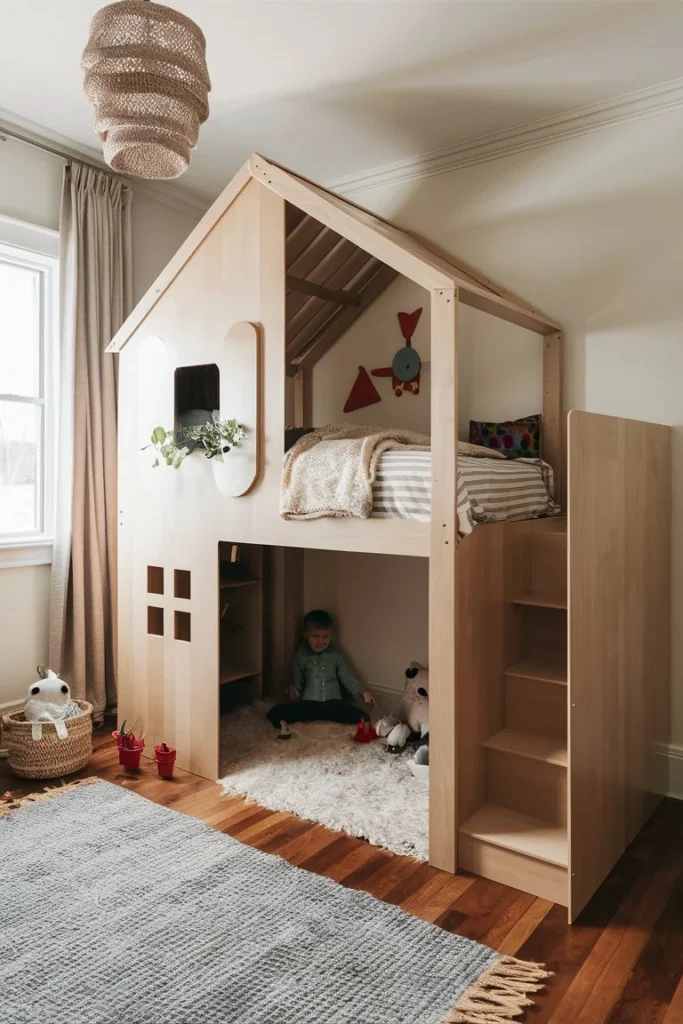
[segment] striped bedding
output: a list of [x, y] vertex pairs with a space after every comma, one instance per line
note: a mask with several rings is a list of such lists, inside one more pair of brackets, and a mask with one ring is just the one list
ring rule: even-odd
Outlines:
[[[476, 524], [559, 514], [560, 509], [551, 498], [553, 475], [551, 467], [540, 459], [503, 460], [460, 456], [458, 460], [458, 509], [459, 531], [461, 537], [470, 534]], [[431, 452], [427, 450], [390, 450], [380, 455], [373, 487], [373, 517], [429, 521], [431, 506]]]

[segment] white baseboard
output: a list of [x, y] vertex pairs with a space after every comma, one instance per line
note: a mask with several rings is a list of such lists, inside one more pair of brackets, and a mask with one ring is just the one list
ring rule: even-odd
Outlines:
[[683, 800], [683, 747], [673, 744], [655, 744], [653, 748], [657, 765], [657, 774], [663, 780], [662, 791], [667, 796]]
[[20, 710], [23, 708], [24, 702], [23, 698], [3, 703], [0, 703], [0, 717], [5, 714]]

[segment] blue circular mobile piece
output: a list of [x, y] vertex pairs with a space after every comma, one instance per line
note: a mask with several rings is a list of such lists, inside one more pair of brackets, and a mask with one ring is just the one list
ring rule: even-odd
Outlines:
[[396, 379], [405, 382], [410, 381], [417, 377], [421, 369], [421, 361], [419, 355], [412, 347], [405, 346], [396, 352], [392, 362], [392, 371]]

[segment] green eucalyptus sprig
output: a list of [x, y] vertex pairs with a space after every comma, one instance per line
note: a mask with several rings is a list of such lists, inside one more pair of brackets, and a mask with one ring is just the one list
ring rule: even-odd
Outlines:
[[166, 465], [176, 469], [180, 467], [187, 456], [195, 451], [201, 451], [206, 458], [210, 459], [222, 454], [227, 454], [232, 447], [238, 447], [246, 435], [246, 428], [234, 419], [221, 420], [217, 416], [212, 420], [200, 425], [185, 426], [175, 433], [160, 426], [155, 428], [151, 436], [151, 446], [159, 453], [152, 464], [155, 469], [163, 461]]

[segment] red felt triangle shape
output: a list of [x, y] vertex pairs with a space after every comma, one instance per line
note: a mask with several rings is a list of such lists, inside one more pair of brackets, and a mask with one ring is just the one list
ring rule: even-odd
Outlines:
[[420, 307], [411, 313], [403, 312], [399, 312], [397, 315], [401, 329], [402, 335], [405, 340], [411, 339], [413, 335], [422, 312], [424, 308]]
[[360, 366], [358, 369], [358, 374], [343, 409], [344, 413], [348, 413], [382, 401], [378, 392], [364, 367]]

